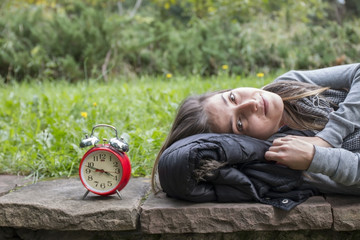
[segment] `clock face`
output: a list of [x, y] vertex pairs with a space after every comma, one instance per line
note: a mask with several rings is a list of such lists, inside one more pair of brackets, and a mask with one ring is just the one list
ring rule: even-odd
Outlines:
[[123, 169], [121, 164], [116, 155], [109, 151], [101, 150], [93, 151], [84, 158], [80, 167], [80, 176], [83, 182], [90, 191], [97, 193], [104, 193], [115, 190], [119, 184], [122, 178], [123, 173]]

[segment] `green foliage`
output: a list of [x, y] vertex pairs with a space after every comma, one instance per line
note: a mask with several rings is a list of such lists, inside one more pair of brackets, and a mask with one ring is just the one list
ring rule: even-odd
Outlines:
[[[150, 175], [153, 162], [167, 134], [179, 103], [185, 97], [190, 94], [202, 93], [206, 91], [241, 86], [251, 86], [258, 87], [272, 79], [255, 77], [242, 80], [240, 77], [227, 77], [227, 72], [223, 71], [223, 77], [204, 79], [193, 77], [184, 82], [184, 78], [173, 78], [168, 80], [146, 77], [129, 82], [119, 81], [112, 81], [107, 84], [94, 81], [75, 83], [71, 84], [65, 81], [51, 82], [39, 82], [35, 84], [21, 83], [15, 83], [2, 86], [0, 93], [1, 100], [0, 111], [0, 173], [29, 174], [36, 180], [45, 177], [52, 177], [69, 176], [77, 173], [81, 157], [89, 149], [79, 149], [79, 144], [85, 133], [91, 133], [92, 128], [95, 124], [104, 123], [114, 125], [118, 130], [119, 134], [125, 133], [130, 136], [130, 147], [129, 156], [132, 166], [132, 175], [137, 176]], [[101, 129], [94, 132], [100, 139], [113, 137], [114, 131]]]
[[2, 11], [5, 17], [0, 17], [0, 28], [4, 29], [1, 34], [0, 68], [1, 74], [5, 77], [13, 77], [17, 79], [34, 76], [42, 78], [56, 78], [60, 77], [70, 80], [82, 78], [91, 72], [93, 67], [98, 63], [98, 59], [102, 59], [110, 45], [102, 34], [103, 30], [104, 15], [104, 11], [97, 11], [93, 8], [86, 7], [79, 0], [75, 4], [69, 5], [68, 8], [59, 8], [49, 9], [41, 5], [39, 6], [9, 7], [6, 11]]
[[336, 5], [333, 1], [318, 0], [294, 1], [283, 0], [279, 1], [258, 0], [250, 1], [210, 0], [154, 0], [145, 2], [137, 11], [133, 11], [137, 1], [61, 0], [15, 0], [6, 2], [0, 10], [0, 53], [0, 77], [4, 81], [33, 79], [65, 79], [71, 81], [94, 78], [106, 80], [117, 76], [164, 75], [168, 73], [185, 75], [198, 74], [205, 76], [218, 74], [224, 64], [228, 65], [230, 74], [250, 74], [260, 70], [265, 72], [280, 68], [312, 68], [353, 62], [357, 62], [360, 46], [360, 29], [353, 27], [359, 25], [359, 19], [350, 17], [356, 15], [356, 2], [350, 1], [354, 14], [347, 18], [339, 12], [347, 6]]

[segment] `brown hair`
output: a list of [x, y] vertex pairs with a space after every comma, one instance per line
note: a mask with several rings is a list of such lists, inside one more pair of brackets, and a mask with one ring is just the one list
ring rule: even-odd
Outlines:
[[153, 167], [152, 174], [152, 188], [154, 192], [157, 192], [158, 187], [155, 179], [157, 171], [158, 162], [161, 155], [165, 150], [175, 142], [179, 140], [196, 134], [212, 132], [204, 106], [207, 99], [219, 93], [226, 91], [225, 89], [221, 91], [211, 92], [196, 96], [191, 96], [185, 99], [182, 103], [178, 109], [175, 119], [173, 123], [170, 131], [165, 141], [158, 154]]
[[298, 106], [298, 101], [308, 97], [315, 96], [320, 99], [324, 102], [329, 103], [329, 101], [321, 94], [325, 91], [329, 89], [328, 87], [321, 87], [313, 84], [291, 81], [281, 81], [277, 82], [271, 83], [261, 89], [272, 92], [278, 94], [282, 98], [284, 105], [285, 119], [286, 125], [293, 129], [302, 130], [319, 130], [323, 129], [325, 125], [328, 120], [327, 115], [321, 112], [305, 112], [300, 108]]

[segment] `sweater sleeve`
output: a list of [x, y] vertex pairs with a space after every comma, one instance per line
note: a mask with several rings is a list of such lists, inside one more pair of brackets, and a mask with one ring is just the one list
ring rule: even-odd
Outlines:
[[298, 71], [292, 70], [278, 77], [275, 81], [289, 80], [310, 83], [321, 86], [337, 89], [345, 88], [349, 90], [348, 94], [344, 102], [340, 103], [338, 110], [331, 113], [329, 117], [329, 120], [324, 129], [315, 135], [325, 140], [334, 147], [341, 147], [344, 138], [353, 132], [354, 132], [355, 128], [360, 128], [360, 64], [347, 64], [349, 65], [344, 65], [320, 69], [304, 71]]
[[356, 185], [360, 187], [360, 154], [351, 152], [345, 149], [337, 148], [328, 148], [315, 146], [315, 152], [314, 157], [310, 166], [307, 171], [314, 173], [320, 173], [326, 175], [331, 179], [336, 182], [348, 186], [352, 186]]

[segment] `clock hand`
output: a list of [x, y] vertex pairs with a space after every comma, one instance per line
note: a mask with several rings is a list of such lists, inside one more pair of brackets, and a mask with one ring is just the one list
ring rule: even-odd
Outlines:
[[106, 175], [114, 177], [114, 175], [113, 175], [109, 172], [103, 170], [103, 171]]
[[95, 170], [95, 172], [99, 172], [104, 173], [107, 175], [114, 177], [114, 175], [113, 175], [109, 172], [102, 169], [100, 169], [90, 166], [86, 166], [89, 168]]
[[102, 171], [100, 169], [90, 166], [85, 166], [87, 167], [94, 170], [98, 171]]
[[90, 166], [86, 166], [89, 168], [95, 170], [95, 172], [98, 172], [105, 173], [103, 172], [108, 173], [102, 169], [100, 169]]

